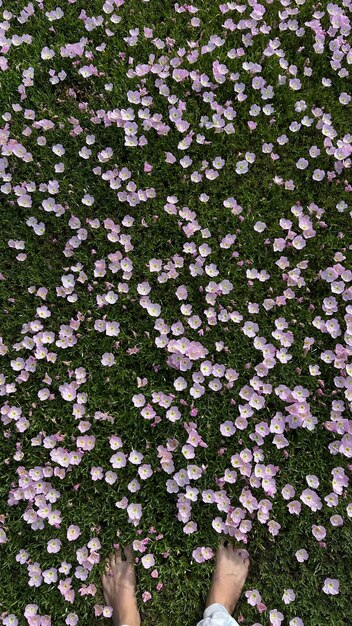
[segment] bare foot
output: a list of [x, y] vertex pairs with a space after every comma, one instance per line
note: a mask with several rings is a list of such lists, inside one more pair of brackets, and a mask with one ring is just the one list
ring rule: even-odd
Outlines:
[[206, 606], [207, 607], [214, 603], [220, 603], [232, 614], [241, 594], [248, 573], [249, 561], [246, 551], [236, 549], [229, 541], [225, 543], [223, 539], [218, 548], [216, 555], [216, 563], [211, 586], [208, 595]]
[[123, 624], [128, 624], [128, 626], [140, 626], [140, 616], [135, 595], [136, 579], [132, 545], [125, 547], [126, 561], [122, 561], [121, 550], [116, 550], [110, 557], [106, 565], [104, 574], [102, 576], [102, 582], [105, 602], [114, 609], [112, 618], [115, 626], [120, 626]]

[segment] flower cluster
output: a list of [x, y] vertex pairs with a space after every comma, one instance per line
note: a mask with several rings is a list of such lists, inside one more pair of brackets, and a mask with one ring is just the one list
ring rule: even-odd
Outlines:
[[[6, 571], [16, 571], [25, 581], [23, 607], [4, 600], [0, 621], [6, 626], [56, 624], [55, 598], [66, 604], [65, 623], [70, 626], [112, 616], [112, 607], [99, 603], [98, 586], [102, 560], [111, 548], [111, 536], [132, 540], [144, 587], [141, 598], [146, 604], [167, 585], [170, 552], [184, 550], [192, 568], [213, 559], [218, 536], [228, 536], [254, 552], [263, 540], [275, 547], [291, 528], [300, 535], [292, 544], [295, 566], [302, 571], [337, 545], [352, 517], [352, 503], [349, 499], [352, 446], [352, 246], [345, 233], [350, 216], [352, 136], [344, 124], [351, 100], [348, 79], [352, 62], [350, 2], [343, 0], [316, 8], [307, 0], [226, 2], [208, 7], [172, 3], [165, 10], [168, 32], [151, 2], [135, 3], [139, 26], [124, 0], [102, 0], [98, 15], [88, 6], [80, 11], [76, 0], [48, 10], [42, 1], [3, 11], [0, 20], [0, 70], [4, 80], [0, 134], [0, 196], [7, 213], [4, 222], [6, 257], [0, 279], [6, 293], [0, 351], [0, 419], [3, 430], [7, 499], [0, 521], [0, 544], [11, 557]], [[291, 578], [272, 601], [267, 585], [254, 578], [245, 594], [248, 616], [264, 613], [271, 626], [304, 626], [310, 619], [301, 613], [301, 591]], [[335, 610], [331, 595], [348, 600], [348, 583], [322, 558], [317, 585], [325, 613]], [[163, 497], [173, 516], [161, 521], [156, 511]]]

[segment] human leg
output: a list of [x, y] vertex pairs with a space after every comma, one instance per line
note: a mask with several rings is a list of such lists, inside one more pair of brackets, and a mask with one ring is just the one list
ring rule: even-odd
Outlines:
[[221, 542], [216, 555], [216, 564], [211, 585], [206, 602], [206, 608], [202, 619], [197, 626], [238, 626], [237, 621], [231, 615], [238, 601], [248, 573], [249, 561], [246, 551], [238, 550], [230, 543]]
[[115, 551], [110, 557], [106, 565], [102, 580], [105, 602], [114, 609], [112, 617], [114, 626], [140, 626], [140, 616], [137, 604], [135, 591], [136, 587], [136, 578], [133, 557], [133, 547], [128, 545], [125, 549], [126, 561], [122, 560], [122, 554], [120, 549]]

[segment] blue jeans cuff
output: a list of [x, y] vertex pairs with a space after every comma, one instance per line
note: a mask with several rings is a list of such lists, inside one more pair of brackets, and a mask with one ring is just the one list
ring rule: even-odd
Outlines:
[[225, 606], [219, 603], [214, 603], [206, 608], [203, 615], [204, 619], [210, 618], [214, 621], [214, 625], [225, 626], [239, 626], [237, 621], [230, 615]]

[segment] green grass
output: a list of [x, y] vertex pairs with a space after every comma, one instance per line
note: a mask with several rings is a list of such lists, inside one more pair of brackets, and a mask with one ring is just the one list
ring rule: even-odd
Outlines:
[[[177, 517], [177, 495], [167, 493], [165, 483], [171, 476], [161, 470], [156, 448], [174, 437], [180, 442], [174, 456], [175, 472], [188, 466], [181, 449], [188, 439], [183, 423], [194, 421], [208, 448], [198, 448], [191, 463], [207, 468], [196, 488], [217, 490], [216, 479], [223, 476], [233, 454], [256, 445], [249, 437], [257, 423], [270, 420], [278, 410], [285, 414], [285, 404], [273, 391], [280, 385], [308, 388], [311, 411], [319, 420], [314, 431], [285, 429], [289, 447], [278, 451], [269, 435], [263, 446], [264, 463], [280, 466], [271, 517], [282, 525], [275, 538], [253, 513], [247, 547], [252, 564], [245, 589], [259, 589], [267, 609], [262, 615], [242, 597], [235, 613], [248, 626], [258, 622], [269, 626], [269, 611], [276, 608], [285, 614], [285, 623], [299, 615], [307, 626], [348, 626], [351, 622], [350, 604], [352, 543], [351, 522], [345, 511], [351, 499], [351, 488], [345, 488], [337, 506], [312, 513], [303, 503], [300, 517], [290, 515], [280, 492], [285, 483], [292, 483], [298, 497], [307, 486], [305, 475], [317, 474], [321, 499], [332, 491], [332, 469], [340, 466], [351, 476], [350, 460], [342, 454], [330, 455], [328, 444], [343, 437], [326, 430], [334, 400], [345, 401], [344, 420], [350, 419], [351, 403], [334, 377], [348, 375], [320, 359], [321, 353], [341, 343], [352, 357], [346, 330], [349, 297], [331, 293], [330, 285], [319, 277], [319, 271], [333, 265], [336, 252], [343, 252], [345, 269], [351, 268], [350, 194], [344, 181], [351, 178], [348, 169], [331, 182], [311, 180], [315, 167], [333, 173], [335, 158], [325, 152], [323, 135], [311, 110], [319, 107], [330, 116], [338, 139], [350, 132], [350, 106], [341, 106], [338, 94], [350, 90], [348, 81], [331, 68], [328, 43], [323, 55], [313, 52], [314, 34], [306, 25], [303, 38], [279, 29], [281, 3], [265, 4], [265, 19], [273, 31], [255, 38], [240, 59], [228, 59], [227, 51], [243, 46], [242, 31], [227, 32], [222, 26], [226, 19], [248, 19], [251, 11], [221, 13], [218, 5], [206, 0], [199, 2], [200, 27], [190, 26], [192, 14], [175, 12], [173, 2], [127, 0], [115, 13], [122, 16], [120, 24], [111, 24], [101, 1], [62, 3], [64, 18], [50, 24], [44, 14], [61, 4], [47, 0], [42, 11], [35, 2], [35, 15], [22, 25], [13, 17], [6, 38], [27, 33], [33, 37], [30, 45], [12, 46], [7, 55], [10, 69], [0, 73], [0, 115], [11, 112], [10, 138], [21, 142], [33, 156], [32, 163], [2, 154], [12, 187], [33, 181], [32, 208], [19, 207], [15, 191], [0, 194], [1, 224], [1, 335], [9, 350], [2, 358], [1, 371], [8, 386], [20, 374], [12, 369], [11, 360], [30, 357], [32, 351], [16, 346], [26, 336], [35, 336], [24, 326], [37, 317], [36, 307], [46, 305], [52, 316], [41, 321], [58, 338], [60, 327], [81, 316], [76, 345], [67, 349], [46, 345], [58, 355], [55, 364], [37, 358], [35, 371], [9, 395], [2, 381], [2, 405], [21, 407], [31, 426], [20, 434], [13, 423], [3, 426], [0, 485], [2, 524], [9, 540], [0, 547], [0, 612], [15, 613], [21, 625], [28, 623], [22, 614], [27, 604], [37, 603], [40, 613], [51, 615], [53, 626], [64, 626], [67, 613], [76, 612], [81, 626], [104, 623], [94, 616], [94, 604], [104, 603], [100, 582], [103, 561], [116, 541], [127, 543], [150, 535], [148, 550], [155, 555], [158, 581], [138, 563], [137, 592], [144, 626], [191, 626], [201, 619], [214, 562], [194, 563], [191, 552], [198, 546], [217, 547], [219, 537], [210, 524], [214, 517], [227, 515], [199, 500], [192, 504], [191, 519], [199, 525], [196, 533], [186, 536]], [[69, 371], [84, 366], [88, 379], [79, 391], [88, 393], [85, 419], [90, 419], [97, 446], [76, 466], [69, 467], [63, 480], [56, 475], [49, 479], [61, 496], [54, 506], [62, 512], [62, 525], [57, 530], [45, 522], [43, 530], [32, 530], [23, 518], [27, 502], [8, 506], [9, 491], [18, 488], [18, 467], [56, 466], [45, 447], [33, 444], [33, 437], [60, 434], [64, 438], [59, 445], [74, 451], [79, 433], [71, 405], [60, 397], [59, 385], [69, 381]], [[128, 69], [147, 62], [149, 55], [176, 57], [177, 50], [196, 40], [203, 47], [214, 33], [227, 39], [223, 46], [181, 66], [213, 79], [212, 62], [224, 63], [246, 86], [247, 100], [239, 103], [230, 80], [216, 86], [215, 98], [222, 107], [230, 99], [236, 112], [234, 135], [199, 127], [201, 117], [215, 113], [199, 92], [192, 90], [190, 80], [178, 83], [168, 76], [164, 83], [187, 106], [184, 116], [194, 134], [192, 146], [184, 152], [176, 147], [185, 134], [177, 131], [167, 114], [171, 106], [155, 85], [157, 74], [127, 78]], [[160, 316], [169, 326], [182, 319], [188, 339], [201, 342], [209, 351], [208, 358], [240, 373], [232, 388], [206, 392], [199, 400], [174, 390], [174, 380], [181, 374], [190, 383], [198, 361], [189, 372], [178, 372], [167, 365], [168, 351], [156, 348], [155, 318], [140, 306], [137, 285], [145, 280], [151, 284], [150, 299], [163, 307]], [[263, 380], [274, 387], [263, 409], [250, 418], [248, 428], [227, 439], [220, 434], [219, 425], [239, 414], [231, 400], [245, 404], [238, 392], [252, 380], [262, 355], [240, 329], [248, 319], [260, 324], [258, 335], [279, 349], [281, 344], [271, 334], [279, 317], [285, 317], [294, 339], [288, 364], [278, 362]], [[171, 130], [165, 137], [144, 128], [136, 114], [138, 137], [144, 134], [149, 143], [143, 147], [126, 147], [123, 128], [93, 123], [98, 111], [133, 108], [136, 113], [141, 106], [128, 103], [126, 93], [143, 85], [152, 99], [150, 114], [160, 113]], [[136, 475], [136, 468], [128, 463], [113, 486], [89, 478], [92, 465], [111, 470], [109, 438], [112, 433], [123, 438], [125, 453], [139, 449], [155, 472], [134, 495], [126, 487]], [[189, 265], [195, 258], [183, 252], [185, 220], [164, 211], [168, 195], [178, 196], [177, 208], [188, 207], [211, 238], [203, 238], [200, 230], [188, 239], [198, 246], [207, 242], [213, 250], [205, 262], [217, 264], [219, 276], [191, 276]], [[71, 562], [75, 604], [67, 603], [54, 584], [29, 587], [27, 569], [14, 560], [20, 549], [28, 549], [31, 561], [40, 563], [42, 570]], [[295, 234], [302, 234], [291, 208], [298, 202], [307, 216], [311, 202], [324, 210], [321, 220], [311, 214], [315, 235], [302, 250], [273, 251], [274, 239], [286, 236], [278, 221], [290, 218]], [[137, 189], [155, 189], [155, 197], [134, 207], [120, 200], [109, 184], [91, 170], [100, 164], [103, 171], [127, 166]], [[132, 403], [133, 394], [144, 393], [149, 403], [155, 390], [173, 394], [184, 418], [174, 424], [166, 419], [164, 408], [154, 406], [162, 421], [153, 428]], [[76, 550], [99, 535], [101, 563], [94, 567], [84, 584], [96, 584], [97, 596], [79, 597], [80, 580], [75, 579]], [[212, 306], [204, 300], [208, 282], [228, 279], [234, 286], [229, 295], [220, 295], [213, 308], [240, 312], [244, 322], [208, 324], [205, 311]], [[280, 74], [292, 78], [279, 64], [278, 56], [263, 57], [264, 48], [277, 36], [289, 64], [295, 64], [303, 88], [297, 92], [277, 82]], [[94, 54], [93, 60], [81, 58], [81, 65], [93, 63], [103, 75], [84, 79], [74, 59], [60, 57], [60, 47], [87, 38], [86, 50]], [[321, 304], [332, 294], [337, 300], [341, 335], [335, 339], [312, 325], [317, 315], [328, 321]], [[308, 261], [301, 273], [306, 285], [292, 288], [296, 298], [266, 311], [262, 301], [282, 295], [287, 288], [285, 273]], [[135, 217], [133, 226], [120, 231], [131, 236], [133, 251], [125, 252], [122, 244], [109, 241], [102, 222], [109, 217], [120, 226], [125, 214]], [[186, 259], [176, 278], [161, 284], [147, 262], [154, 257], [166, 263], [178, 254]], [[174, 293], [179, 285], [186, 285], [193, 314], [202, 318], [203, 337], [189, 327]], [[274, 99], [264, 101], [251, 84], [252, 76], [242, 67], [244, 61], [262, 64], [261, 76], [274, 88]], [[75, 286], [76, 303], [56, 295], [63, 275], [75, 273], [77, 264], [88, 278]], [[220, 155], [227, 160], [216, 181], [192, 182], [189, 175]], [[61, 218], [44, 211], [41, 204], [50, 194], [39, 186], [58, 179], [61, 191], [52, 197], [66, 208]], [[140, 534], [115, 503], [124, 496], [143, 505]], [[75, 233], [67, 223], [74, 214], [89, 234], [70, 258], [64, 255], [65, 244]], [[131, 279], [110, 271], [108, 256], [118, 250], [134, 262]], [[102, 15], [115, 36], [106, 36], [103, 26], [88, 32], [78, 16], [84, 8], [89, 16]], [[118, 303], [99, 308], [96, 298], [121, 283], [129, 283], [129, 293], [119, 293]], [[118, 338], [94, 331], [94, 321], [105, 316], [122, 324]], [[54, 130], [42, 131], [23, 115], [25, 109], [34, 109], [37, 118], [55, 122]], [[34, 86], [26, 87], [26, 98], [21, 101], [18, 91], [24, 69], [35, 68]], [[239, 474], [236, 484], [224, 484], [235, 508], [242, 488], [250, 483]], [[247, 174], [239, 177], [234, 168], [247, 151], [257, 155]], [[321, 592], [325, 577], [340, 579], [340, 595], [330, 597]], [[314, 5], [308, 0], [295, 17], [301, 27], [313, 19]], [[194, 161], [189, 169], [165, 163], [165, 152], [172, 152], [178, 160], [188, 154]], [[255, 268], [269, 272], [269, 281], [248, 283], [245, 270]], [[248, 116], [251, 105], [273, 103], [274, 115]], [[326, 547], [320, 547], [310, 530], [313, 523], [327, 527]], [[90, 133], [97, 137], [89, 160], [82, 159], [78, 153]], [[26, 261], [16, 261], [18, 252], [7, 245], [10, 239], [25, 241]], [[31, 215], [46, 225], [45, 235], [39, 237], [25, 223]], [[243, 209], [240, 218], [222, 205], [224, 200], [234, 196]], [[48, 555], [45, 543], [55, 536], [62, 540], [61, 553]], [[295, 134], [287, 127], [307, 115], [315, 121]], [[66, 528], [77, 523], [83, 532], [76, 542], [67, 542]], [[66, 79], [55, 86], [49, 82], [49, 70], [66, 71]], [[272, 142], [281, 159], [275, 161], [262, 152], [262, 144]], [[103, 352], [113, 352], [116, 360], [112, 369], [102, 367], [100, 360]], [[106, 276], [94, 277], [94, 261], [106, 258]], [[236, 234], [236, 243], [227, 251], [218, 244], [227, 233]], [[140, 28], [139, 42], [133, 47], [123, 40], [133, 28]], [[296, 601], [285, 607], [281, 597], [285, 588], [294, 588]], [[18, 16], [25, 3], [8, 1], [2, 8]], [[97, 154], [109, 146], [115, 153], [107, 164], [98, 162]], [[153, 38], [175, 40], [174, 48], [157, 50]], [[293, 192], [272, 182], [275, 175], [296, 183]], [[46, 301], [27, 291], [32, 285], [49, 289]], [[311, 555], [308, 561], [299, 565], [294, 554], [301, 547]], [[344, 517], [344, 526], [335, 529], [328, 520], [333, 513]], [[44, 45], [55, 50], [55, 58], [45, 62], [40, 55]], [[42, 402], [36, 394], [46, 386], [56, 397]], [[299, 171], [294, 164], [302, 156], [311, 162], [306, 171]], [[309, 353], [303, 354], [303, 343], [306, 336], [316, 339]], [[65, 149], [64, 157], [55, 156], [50, 147], [61, 142]], [[93, 419], [96, 410], [110, 414], [112, 422]], [[275, 262], [286, 255], [291, 265], [284, 272]], [[83, 133], [72, 137], [72, 119], [77, 119]], [[92, 208], [80, 201], [86, 193], [96, 198]], [[262, 234], [252, 228], [259, 219], [268, 225]], [[322, 153], [312, 160], [307, 151], [315, 144]], [[259, 303], [259, 314], [248, 313], [248, 302]], [[92, 229], [85, 219], [100, 219], [100, 229]], [[308, 365], [320, 366], [321, 376], [311, 376]], [[350, 206], [341, 214], [335, 206], [342, 199]], [[149, 379], [147, 386], [138, 390], [136, 377]], [[159, 542], [149, 531], [151, 526], [165, 536]], [[211, 143], [202, 145], [194, 141], [199, 132]], [[284, 133], [290, 141], [281, 147], [275, 140]], [[305, 112], [294, 111], [299, 100], [307, 102]], [[143, 37], [143, 27], [153, 28], [154, 38]], [[251, 490], [259, 500], [267, 497], [261, 488]], [[141, 593], [149, 590], [153, 599], [143, 604]], [[150, 174], [143, 173], [144, 161], [155, 166]], [[217, 352], [215, 342], [224, 341], [227, 351]], [[64, 161], [64, 173], [55, 173], [54, 165]], [[248, 131], [248, 119], [257, 121], [257, 130]], [[16, 445], [23, 453], [23, 459], [14, 460]], [[332, 79], [331, 88], [322, 86], [322, 77]], [[329, 30], [329, 14], [322, 18], [323, 28]], [[302, 74], [309, 60], [312, 78]], [[203, 193], [210, 195], [207, 204], [198, 199]], [[165, 585], [159, 593], [154, 588], [159, 580]], [[47, 138], [44, 146], [37, 145], [38, 136]], [[129, 355], [126, 350], [137, 346], [140, 352]], [[22, 134], [26, 125], [33, 130], [29, 136]], [[51, 385], [42, 381], [46, 374], [52, 378]], [[22, 105], [22, 111], [14, 112], [14, 103]], [[106, 83], [114, 84], [111, 92], [104, 89]], [[95, 51], [105, 41], [105, 51]]]

